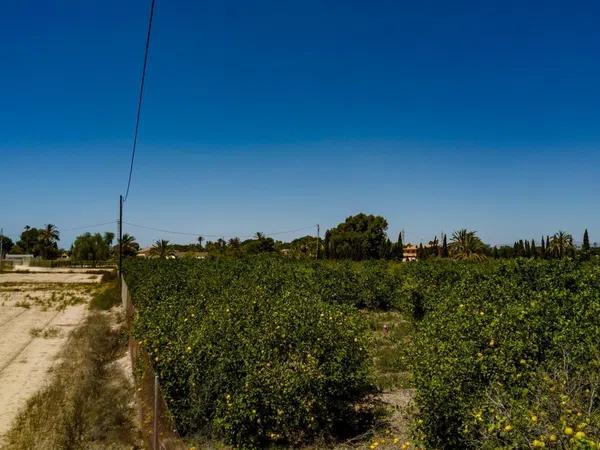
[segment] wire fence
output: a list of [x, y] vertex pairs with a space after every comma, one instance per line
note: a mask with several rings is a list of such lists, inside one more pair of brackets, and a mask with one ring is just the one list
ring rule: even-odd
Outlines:
[[[132, 364], [135, 384], [138, 400], [138, 411], [141, 428], [142, 436], [147, 448], [154, 450], [182, 450], [188, 448], [177, 432], [173, 416], [169, 410], [163, 396], [158, 378], [152, 366], [150, 357], [144, 348], [129, 334], [129, 352]], [[135, 316], [135, 307], [128, 288], [123, 276], [121, 276], [121, 294], [122, 304], [129, 330], [131, 330], [132, 322]]]

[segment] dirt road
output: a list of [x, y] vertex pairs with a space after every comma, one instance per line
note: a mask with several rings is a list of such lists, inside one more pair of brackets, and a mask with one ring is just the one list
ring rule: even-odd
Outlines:
[[9, 273], [0, 275], [0, 447], [2, 443], [2, 436], [9, 429], [13, 419], [29, 398], [42, 387], [48, 376], [48, 372], [56, 361], [56, 356], [67, 338], [70, 331], [81, 323], [87, 314], [87, 304], [101, 276], [81, 273], [50, 273], [28, 274]]

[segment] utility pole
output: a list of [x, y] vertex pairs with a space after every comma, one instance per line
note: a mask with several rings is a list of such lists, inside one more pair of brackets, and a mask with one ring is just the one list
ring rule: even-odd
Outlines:
[[119, 209], [118, 232], [119, 257], [118, 267], [119, 279], [121, 279], [122, 273], [122, 258], [123, 248], [122, 241], [122, 237], [123, 205], [123, 197], [124, 196], [120, 195], [119, 202]]
[[2, 273], [3, 269], [3, 243], [4, 237], [3, 232], [3, 228], [0, 228], [0, 273]]
[[318, 261], [319, 257], [320, 241], [320, 225], [318, 224], [316, 225], [317, 229], [317, 233], [316, 252], [316, 258]]

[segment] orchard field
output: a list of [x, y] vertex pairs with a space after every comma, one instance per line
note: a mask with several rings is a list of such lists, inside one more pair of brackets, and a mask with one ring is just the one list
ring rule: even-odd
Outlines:
[[[179, 432], [190, 439], [201, 437], [220, 440], [238, 448], [276, 447], [288, 448], [350, 445], [360, 447], [454, 449], [597, 448], [600, 440], [599, 390], [600, 386], [600, 265], [596, 262], [579, 262], [567, 259], [549, 261], [522, 259], [473, 263], [434, 259], [417, 263], [302, 261], [273, 257], [252, 257], [197, 260], [129, 260], [124, 271], [137, 311], [132, 330], [134, 338], [148, 350]], [[376, 399], [395, 389], [414, 389], [414, 408], [399, 439], [394, 429], [387, 429]]]

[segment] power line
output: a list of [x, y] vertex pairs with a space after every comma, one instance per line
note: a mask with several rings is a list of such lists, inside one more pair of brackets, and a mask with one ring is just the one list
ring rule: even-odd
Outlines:
[[87, 225], [80, 226], [67, 229], [63, 229], [62, 231], [72, 231], [90, 228], [94, 228], [96, 227], [109, 225], [117, 223], [118, 222], [113, 220], [113, 221], [102, 223]]
[[152, 0], [150, 10], [144, 57], [144, 58], [138, 102], [136, 122], [134, 136], [132, 151], [129, 174], [126, 192], [124, 199], [126, 202], [130, 189], [131, 181], [137, 143], [140, 120], [143, 95], [149, 50], [152, 25], [155, 4], [155, 0]]
[[[249, 238], [255, 235], [238, 235], [230, 234], [232, 235], [216, 234], [192, 233], [188, 232], [171, 230], [142, 225], [123, 221], [123, 223], [134, 227], [156, 231], [165, 233], [172, 234], [187, 236], [199, 236], [217, 238], [222, 238], [226, 236], [245, 238]], [[268, 233], [263, 233], [267, 236], [271, 236], [292, 233], [308, 229], [312, 229], [315, 228], [315, 225], [311, 225], [290, 230], [272, 232]]]
[[192, 236], [201, 236], [199, 235], [210, 237], [221, 237], [224, 235], [212, 235], [197, 233], [193, 233], [163, 229], [144, 225], [136, 224], [124, 221], [123, 223], [134, 227], [156, 231], [172, 234]]

